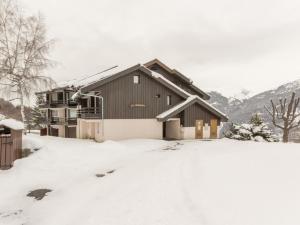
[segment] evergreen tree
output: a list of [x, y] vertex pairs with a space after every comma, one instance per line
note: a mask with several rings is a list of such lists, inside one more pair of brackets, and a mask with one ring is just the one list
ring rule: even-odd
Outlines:
[[44, 127], [43, 123], [45, 122], [45, 118], [43, 114], [39, 108], [40, 107], [36, 106], [31, 110], [30, 117], [29, 119], [28, 117], [28, 127], [27, 125], [28, 130], [33, 129], [40, 129]]
[[273, 133], [271, 129], [265, 124], [259, 114], [256, 114], [252, 116], [252, 117], [249, 124], [242, 124], [240, 125], [236, 124], [232, 124], [230, 130], [225, 133], [225, 137], [232, 139], [245, 141], [250, 140], [258, 141], [277, 142], [279, 141], [278, 137]]
[[256, 126], [259, 126], [263, 124], [264, 123], [262, 119], [259, 115], [258, 113], [257, 113], [253, 115], [250, 120], [250, 124], [252, 124]]

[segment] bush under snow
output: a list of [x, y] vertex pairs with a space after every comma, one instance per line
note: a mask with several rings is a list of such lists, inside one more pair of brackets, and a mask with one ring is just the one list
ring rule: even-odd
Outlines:
[[268, 125], [262, 121], [262, 119], [256, 113], [251, 119], [249, 124], [244, 123], [240, 125], [236, 124], [232, 124], [231, 128], [225, 133], [225, 137], [232, 139], [245, 141], [249, 140], [253, 140], [259, 142], [263, 141], [272, 142], [278, 142], [279, 138], [273, 133], [271, 129], [269, 129]]

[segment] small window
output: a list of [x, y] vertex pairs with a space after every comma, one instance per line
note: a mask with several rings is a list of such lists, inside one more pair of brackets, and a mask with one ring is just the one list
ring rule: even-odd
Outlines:
[[171, 105], [172, 104], [171, 97], [169, 94], [167, 97], [167, 105]]
[[140, 82], [140, 76], [138, 75], [134, 75], [133, 78], [133, 83], [135, 84], [139, 84]]
[[71, 118], [76, 118], [77, 116], [77, 110], [75, 109], [69, 109], [69, 113], [68, 117]]
[[160, 94], [158, 94], [154, 97], [159, 98], [160, 98]]
[[51, 113], [52, 117], [58, 117], [58, 111], [56, 110], [51, 110]]

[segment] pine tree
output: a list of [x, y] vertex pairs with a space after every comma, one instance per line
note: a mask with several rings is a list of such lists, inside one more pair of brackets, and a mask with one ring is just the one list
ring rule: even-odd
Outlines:
[[264, 123], [262, 119], [259, 115], [258, 113], [257, 113], [253, 115], [250, 120], [250, 124], [252, 124], [256, 126], [259, 126], [263, 124]]
[[232, 139], [245, 141], [250, 140], [258, 141], [277, 142], [279, 141], [278, 137], [273, 133], [271, 129], [269, 129], [268, 125], [263, 122], [262, 118], [258, 115], [260, 114], [256, 114], [252, 116], [252, 117], [249, 124], [242, 124], [240, 125], [236, 124], [232, 124], [230, 130], [225, 133], [225, 137]]
[[44, 126], [43, 124], [45, 120], [43, 113], [41, 111], [38, 106], [35, 106], [31, 111], [31, 115], [29, 119], [28, 120], [28, 128], [29, 130], [34, 128], [35, 129], [40, 129]]

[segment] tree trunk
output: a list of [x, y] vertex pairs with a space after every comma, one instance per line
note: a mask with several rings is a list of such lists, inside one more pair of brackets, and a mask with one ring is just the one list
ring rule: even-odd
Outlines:
[[22, 121], [24, 124], [24, 134], [26, 134], [26, 127], [27, 129], [26, 122], [25, 111], [24, 100], [24, 96], [22, 92], [22, 90], [19, 91], [20, 95], [20, 109], [21, 113]]
[[289, 130], [288, 129], [284, 129], [283, 132], [283, 141], [284, 143], [288, 143], [289, 141]]

